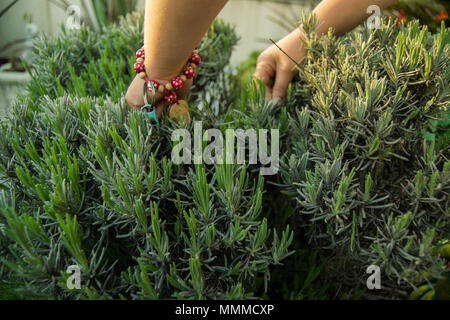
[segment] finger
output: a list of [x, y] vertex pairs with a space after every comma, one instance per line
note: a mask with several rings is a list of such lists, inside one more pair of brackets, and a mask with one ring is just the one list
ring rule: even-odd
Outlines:
[[157, 89], [159, 88], [147, 88], [147, 86], [146, 84], [145, 86], [147, 89], [146, 94], [147, 99], [147, 103], [153, 105], [158, 104], [158, 102], [162, 101], [164, 97], [164, 92], [161, 92]]
[[143, 92], [143, 86], [145, 83], [145, 81], [138, 77], [135, 77], [129, 87], [126, 94], [126, 100], [131, 109], [138, 110], [144, 105]]
[[272, 87], [268, 86], [266, 86], [265, 89], [265, 100], [268, 101], [272, 99]]
[[290, 83], [294, 77], [293, 73], [289, 71], [283, 70], [280, 68], [278, 68], [275, 79], [275, 81], [272, 92], [272, 98], [275, 99], [279, 98], [280, 99], [284, 99], [286, 95], [287, 90]]
[[165, 103], [163, 102], [161, 102], [157, 104], [156, 109], [156, 115], [158, 119], [161, 119], [164, 112], [165, 107]]
[[255, 79], [263, 80], [265, 84], [265, 98], [266, 100], [270, 100], [272, 96], [272, 89], [274, 72], [272, 68], [268, 65], [263, 63], [259, 63], [261, 64], [258, 64], [255, 71], [254, 76]]

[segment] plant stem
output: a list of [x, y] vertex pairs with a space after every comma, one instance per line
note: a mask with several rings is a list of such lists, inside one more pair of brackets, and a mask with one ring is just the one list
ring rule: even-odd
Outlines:
[[0, 14], [0, 18], [13, 6], [20, 0], [14, 0], [14, 1], [3, 10], [2, 10]]

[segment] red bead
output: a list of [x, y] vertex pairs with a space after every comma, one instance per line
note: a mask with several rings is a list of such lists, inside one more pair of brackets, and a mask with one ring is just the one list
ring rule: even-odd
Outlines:
[[169, 92], [167, 92], [165, 97], [165, 101], [169, 103], [176, 103], [177, 101], [177, 94], [175, 92], [171, 91]]
[[134, 66], [134, 70], [136, 73], [140, 73], [144, 71], [145, 71], [145, 67], [143, 63], [141, 63], [137, 62]]
[[184, 74], [188, 79], [192, 79], [193, 78], [195, 74], [195, 69], [190, 66], [188, 67], [186, 67], [185, 71], [184, 69]]
[[174, 78], [171, 82], [173, 86], [175, 90], [181, 89], [182, 88], [184, 84], [182, 79], [179, 77]]
[[199, 65], [200, 64], [202, 60], [199, 54], [195, 53], [193, 53], [190, 59], [190, 62], [195, 63], [197, 65]]
[[136, 54], [136, 58], [143, 58], [144, 60], [145, 56], [145, 51], [142, 47], [142, 49], [137, 50]]
[[[147, 89], [148, 91], [152, 91], [154, 89], [156, 91], [157, 91], [159, 87], [159, 83], [158, 82], [154, 80], [150, 80], [147, 84]], [[152, 87], [153, 84], [153, 89]]]

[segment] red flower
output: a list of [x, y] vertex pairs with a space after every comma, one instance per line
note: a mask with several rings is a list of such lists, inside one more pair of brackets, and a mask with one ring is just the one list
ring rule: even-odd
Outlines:
[[444, 10], [446, 9], [442, 10], [442, 12], [438, 15], [436, 17], [438, 21], [444, 20], [448, 18], [448, 15], [446, 11]]
[[403, 9], [400, 9], [398, 13], [398, 17], [396, 21], [394, 26], [397, 26], [402, 22], [406, 20], [406, 15]]

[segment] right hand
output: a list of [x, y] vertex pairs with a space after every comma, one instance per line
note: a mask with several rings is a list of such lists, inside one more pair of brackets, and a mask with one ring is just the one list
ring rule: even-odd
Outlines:
[[[298, 72], [296, 69], [296, 64], [288, 57], [276, 46], [272, 45], [260, 54], [257, 60], [257, 64], [254, 76], [255, 78], [264, 80], [266, 88], [266, 100], [275, 100], [284, 99], [289, 85], [293, 78]], [[296, 30], [278, 42], [276, 43], [293, 59], [300, 64], [306, 54], [306, 53], [300, 40], [300, 32], [298, 28]]]

